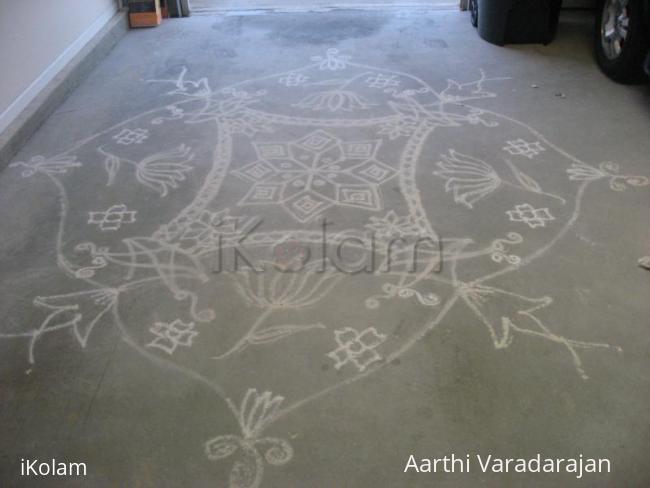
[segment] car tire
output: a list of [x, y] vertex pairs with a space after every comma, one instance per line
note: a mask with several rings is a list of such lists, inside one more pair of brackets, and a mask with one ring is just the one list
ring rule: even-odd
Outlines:
[[471, 16], [471, 22], [474, 27], [478, 27], [478, 0], [469, 0], [469, 9]]
[[632, 83], [640, 81], [644, 77], [643, 68], [643, 63], [648, 47], [648, 33], [644, 22], [642, 0], [628, 0], [626, 6], [622, 0], [599, 0], [597, 4], [596, 22], [595, 53], [597, 62], [604, 73], [614, 80], [623, 83]]

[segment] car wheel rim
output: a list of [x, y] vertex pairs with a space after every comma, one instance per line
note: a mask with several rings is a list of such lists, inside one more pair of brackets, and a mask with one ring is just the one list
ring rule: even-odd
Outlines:
[[600, 36], [604, 54], [608, 59], [613, 60], [618, 58], [623, 50], [628, 36], [629, 30], [628, 0], [606, 0], [603, 7], [603, 12], [601, 24], [601, 34]]

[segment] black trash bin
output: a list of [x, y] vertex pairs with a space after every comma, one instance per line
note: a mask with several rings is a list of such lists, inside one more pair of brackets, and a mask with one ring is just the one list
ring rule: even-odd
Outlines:
[[562, 0], [476, 0], [478, 8], [478, 32], [482, 38], [491, 43], [501, 45], [509, 43], [541, 43], [546, 44], [552, 41], [556, 33]]

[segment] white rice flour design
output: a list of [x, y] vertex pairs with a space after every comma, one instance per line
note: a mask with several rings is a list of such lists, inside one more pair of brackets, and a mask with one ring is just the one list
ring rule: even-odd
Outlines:
[[145, 129], [138, 128], [133, 130], [125, 128], [113, 137], [117, 144], [124, 145], [141, 144], [147, 140], [149, 136], [149, 131]]
[[173, 354], [177, 347], [191, 347], [193, 339], [199, 334], [194, 330], [196, 325], [192, 322], [185, 324], [179, 318], [171, 323], [156, 322], [154, 326], [149, 330], [156, 338], [146, 346], [157, 348], [169, 354]]
[[555, 219], [550, 213], [549, 208], [541, 208], [537, 209], [527, 203], [525, 204], [517, 205], [514, 210], [510, 210], [506, 212], [510, 220], [514, 222], [523, 222], [532, 228], [541, 227], [545, 227], [547, 222], [555, 220]]
[[455, 202], [464, 205], [471, 210], [474, 204], [496, 190], [501, 185], [502, 180], [492, 167], [483, 161], [470, 156], [461, 154], [454, 150], [450, 150], [448, 155], [442, 155], [442, 160], [436, 164], [441, 169], [433, 173], [446, 179], [445, 190], [453, 192]]
[[95, 211], [89, 212], [88, 224], [97, 224], [102, 231], [115, 231], [120, 229], [123, 224], [132, 224], [136, 222], [136, 216], [137, 212], [129, 210], [126, 205], [122, 204], [119, 205], [115, 205], [104, 211]]
[[309, 78], [301, 73], [288, 73], [287, 75], [278, 79], [278, 82], [288, 87], [292, 87], [299, 86], [305, 83]]
[[[36, 290], [33, 310], [9, 312], [0, 332], [1, 344], [23, 341], [32, 364], [53, 333], [70, 338], [81, 348], [103, 337], [92, 332], [110, 325], [135, 353], [214, 392], [235, 421], [238, 432], [195, 441], [204, 444], [207, 460], [232, 462], [228, 480], [215, 481], [220, 487], [259, 488], [266, 466], [282, 466], [293, 459], [293, 448], [285, 439], [267, 434], [272, 429], [287, 428], [290, 414], [369, 376], [408, 352], [456, 307], [461, 307], [486, 329], [494, 348], [527, 347], [518, 335], [554, 344], [580, 378], [587, 378], [588, 368], [580, 354], [617, 347], [569, 339], [555, 332], [547, 317], [554, 298], [521, 289], [530, 263], [544, 258], [578, 221], [591, 186], [603, 182], [616, 191], [648, 185], [648, 177], [621, 174], [616, 163], [588, 164], [560, 149], [524, 123], [473, 105], [497, 95], [486, 88], [492, 80], [482, 72], [477, 80], [448, 82], [439, 90], [408, 74], [360, 64], [333, 48], [304, 66], [289, 66], [286, 72], [214, 90], [206, 77], [192, 78], [186, 67], [173, 79], [150, 80], [165, 99], [155, 108], [80, 141], [61, 154], [34, 157], [11, 164], [22, 176], [50, 184], [58, 196], [60, 218], [55, 237], [56, 264], [75, 287], [61, 295], [56, 285], [36, 279], [29, 289]], [[323, 238], [314, 221], [333, 214], [338, 219], [326, 246], [346, 245], [346, 251], [363, 258], [376, 257], [379, 273], [347, 278], [327, 261], [324, 271], [318, 259], [287, 273], [307, 249], [320, 246]], [[251, 266], [230, 274], [213, 272], [215, 256], [232, 249], [266, 216], [273, 225], [256, 229], [246, 242], [254, 256], [271, 271], [259, 273]], [[425, 240], [416, 256], [388, 243], [393, 238]], [[486, 210], [503, 217], [478, 233], [473, 226]], [[406, 324], [394, 324], [382, 308], [394, 307], [410, 317]], [[165, 146], [170, 134], [183, 134], [188, 144]], [[145, 199], [155, 203], [157, 211], [136, 214]], [[372, 327], [334, 327], [353, 318]], [[542, 154], [553, 157], [553, 167], [531, 161]], [[476, 141], [501, 141], [481, 152]], [[517, 276], [517, 294], [507, 289], [510, 276]], [[160, 322], [164, 312], [187, 318]], [[545, 178], [551, 172], [561, 177], [563, 185]], [[509, 231], [515, 221], [518, 233]]]
[[525, 157], [531, 159], [538, 155], [545, 150], [545, 149], [539, 141], [532, 142], [528, 142], [522, 139], [516, 139], [518, 140], [508, 141], [507, 144], [503, 149], [507, 152], [513, 155], [520, 155]]
[[188, 163], [195, 157], [188, 145], [182, 144], [176, 148], [168, 151], [159, 152], [137, 161], [111, 153], [102, 147], [98, 148], [98, 152], [105, 157], [104, 163], [107, 174], [107, 187], [112, 185], [122, 166], [131, 165], [135, 171], [135, 176], [138, 182], [156, 192], [162, 197], [166, 197], [170, 189], [176, 189], [182, 181], [186, 179], [188, 173], [193, 169]]
[[263, 430], [273, 422], [284, 399], [282, 396], [274, 396], [270, 391], [266, 391], [261, 394], [255, 389], [251, 388], [246, 393], [239, 408], [234, 408], [242, 432], [242, 436], [230, 435], [221, 435], [205, 443], [205, 453], [209, 460], [218, 461], [234, 456], [240, 458], [232, 464], [229, 479], [231, 488], [239, 487], [256, 488], [260, 486], [263, 476], [265, 462], [273, 466], [281, 466], [289, 462], [293, 456], [293, 449], [289, 443], [283, 439], [271, 437], [262, 437]]
[[390, 87], [394, 87], [399, 86], [400, 82], [398, 76], [394, 75], [387, 75], [381, 73], [368, 77], [366, 80], [367, 85], [371, 88], [384, 89]]
[[335, 363], [334, 367], [338, 370], [350, 362], [361, 372], [373, 363], [382, 359], [376, 348], [386, 340], [386, 336], [380, 333], [373, 327], [367, 328], [361, 332], [349, 327], [334, 331], [336, 344], [339, 346], [334, 350], [327, 354]]
[[309, 222], [333, 206], [346, 206], [375, 211], [382, 209], [382, 200], [379, 186], [395, 176], [394, 170], [376, 159], [380, 140], [344, 141], [322, 130], [317, 130], [299, 140], [287, 143], [255, 143], [258, 159], [233, 173], [254, 183], [247, 195], [240, 201], [240, 205], [262, 205], [279, 204], [299, 222]]

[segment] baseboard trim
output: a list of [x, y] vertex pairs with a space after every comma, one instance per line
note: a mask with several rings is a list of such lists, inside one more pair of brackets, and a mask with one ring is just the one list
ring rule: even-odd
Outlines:
[[[0, 171], [8, 165], [13, 157], [24, 145], [42, 124], [92, 70], [111, 50], [119, 40], [128, 30], [128, 22], [125, 12], [111, 12], [110, 15], [102, 16], [37, 79], [30, 86], [2, 115], [13, 118], [4, 129], [0, 131]], [[32, 99], [21, 103], [21, 97]], [[79, 43], [84, 44], [80, 49]]]

